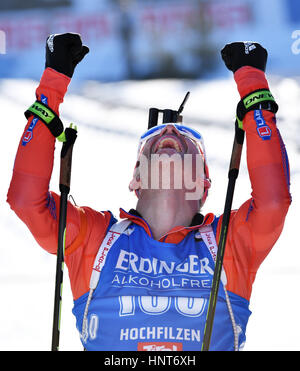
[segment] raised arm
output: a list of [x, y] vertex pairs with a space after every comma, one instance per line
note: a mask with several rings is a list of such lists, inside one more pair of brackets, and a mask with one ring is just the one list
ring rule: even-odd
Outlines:
[[[71, 47], [77, 54], [82, 45], [79, 35], [68, 34], [66, 35], [57, 35], [58, 39], [52, 35], [48, 39], [46, 45], [46, 67], [36, 91], [36, 101], [26, 113], [28, 121], [20, 141], [14, 165], [13, 175], [8, 193], [7, 201], [18, 216], [28, 227], [39, 244], [49, 252], [55, 253], [57, 248], [58, 208], [59, 204], [57, 195], [48, 191], [53, 165], [55, 141], [55, 136], [62, 134], [64, 128], [59, 118], [59, 107], [63, 100], [74, 71], [75, 64], [72, 69]], [[79, 215], [70, 204], [68, 210], [69, 219], [68, 240], [73, 240], [78, 232]], [[51, 109], [51, 114], [57, 117], [51, 122], [47, 122], [47, 117], [43, 110]], [[32, 114], [35, 109], [37, 114]]]
[[[46, 67], [36, 91], [36, 98], [38, 103], [33, 104], [26, 113], [28, 121], [18, 147], [11, 181], [7, 197], [7, 201], [20, 219], [25, 223], [40, 246], [49, 252], [55, 254], [57, 250], [59, 207], [59, 196], [55, 193], [48, 190], [53, 167], [55, 143], [57, 137], [62, 135], [63, 127], [59, 117], [59, 107], [63, 100], [76, 65], [84, 56], [89, 49], [82, 45], [80, 36], [76, 34], [63, 34], [48, 37], [46, 48]], [[97, 250], [99, 242], [104, 235], [107, 227], [111, 221], [111, 214], [107, 212], [101, 213], [87, 207], [77, 207], [68, 202], [66, 240], [66, 263], [68, 267], [74, 298], [78, 297], [88, 290], [88, 280], [82, 280], [82, 272], [87, 272], [92, 263], [86, 256], [92, 256]], [[53, 117], [52, 121], [48, 117]]]
[[227, 67], [234, 72], [234, 77], [244, 107], [240, 108], [239, 114], [245, 114], [242, 125], [246, 137], [247, 165], [252, 188], [252, 197], [237, 210], [232, 213], [228, 236], [228, 248], [226, 247], [224, 262], [225, 269], [230, 272], [229, 276], [228, 289], [248, 299], [251, 293], [252, 284], [259, 266], [270, 251], [279, 237], [283, 228], [285, 219], [291, 200], [289, 189], [290, 180], [288, 159], [285, 147], [276, 124], [275, 112], [277, 108], [274, 99], [269, 91], [269, 87], [264, 73], [267, 59], [267, 51], [257, 43], [234, 43], [226, 46], [222, 51], [222, 56]]

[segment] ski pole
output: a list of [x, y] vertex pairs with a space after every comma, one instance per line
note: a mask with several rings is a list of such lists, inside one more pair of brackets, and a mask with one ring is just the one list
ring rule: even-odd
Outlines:
[[208, 351], [209, 349], [213, 325], [214, 318], [221, 275], [226, 243], [231, 210], [235, 184], [239, 171], [241, 157], [244, 138], [244, 130], [240, 129], [236, 120], [235, 125], [235, 133], [231, 158], [228, 175], [228, 185], [221, 228], [215, 267], [209, 301], [202, 345], [202, 351]]
[[62, 297], [63, 281], [64, 259], [65, 242], [66, 232], [67, 204], [67, 200], [70, 189], [71, 172], [72, 156], [73, 146], [77, 137], [77, 127], [73, 128], [73, 123], [65, 131], [65, 137], [63, 140], [63, 144], [61, 152], [59, 189], [61, 194], [60, 199], [59, 228], [58, 233], [57, 263], [56, 266], [55, 294], [54, 301], [53, 327], [52, 334], [52, 351], [58, 351], [59, 349], [60, 326], [61, 312]]

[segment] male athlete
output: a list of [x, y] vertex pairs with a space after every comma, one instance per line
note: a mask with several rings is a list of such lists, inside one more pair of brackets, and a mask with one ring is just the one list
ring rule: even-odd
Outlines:
[[[141, 136], [138, 157], [130, 187], [138, 196], [136, 208], [129, 211], [120, 210], [120, 222], [108, 211], [101, 212], [89, 207], [78, 207], [68, 202], [65, 260], [68, 268], [74, 300], [74, 313], [83, 346], [88, 350], [123, 350], [127, 351], [146, 350], [201, 350], [207, 310], [222, 218], [210, 213], [204, 216], [200, 212], [210, 186], [210, 182], [202, 138], [198, 132], [179, 123], [171, 123], [155, 126]], [[210, 346], [210, 350], [238, 350], [243, 347], [247, 322], [250, 314], [249, 303], [252, 287], [257, 270], [280, 236], [291, 200], [289, 189], [289, 166], [285, 147], [276, 124], [274, 102], [264, 73], [267, 59], [267, 51], [257, 43], [238, 42], [226, 45], [221, 54], [227, 68], [232, 71], [241, 97], [239, 125], [246, 133], [247, 163], [252, 190], [251, 197], [231, 213], [227, 242]], [[34, 115], [30, 110], [26, 113], [28, 121], [18, 147], [13, 174], [8, 194], [8, 202], [17, 215], [27, 226], [40, 246], [52, 254], [56, 254], [58, 233], [59, 195], [48, 190], [53, 165], [55, 138], [62, 134], [59, 110], [76, 66], [88, 52], [88, 48], [83, 46], [79, 35], [70, 33], [49, 36], [46, 45], [46, 67], [36, 92], [39, 110]], [[171, 179], [169, 186], [164, 188], [162, 179], [154, 179], [150, 169], [161, 158], [159, 170], [167, 169], [167, 158], [177, 159], [168, 169]], [[50, 107], [57, 117], [50, 124], [44, 119], [42, 111]], [[192, 174], [194, 183], [187, 181]]]

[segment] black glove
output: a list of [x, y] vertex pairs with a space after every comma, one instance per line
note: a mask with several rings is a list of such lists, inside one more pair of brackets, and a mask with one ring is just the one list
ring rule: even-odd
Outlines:
[[244, 66], [251, 66], [261, 70], [265, 72], [268, 54], [266, 49], [263, 48], [260, 44], [253, 42], [235, 42], [226, 45], [222, 50], [221, 53], [222, 58], [225, 63], [226, 67], [233, 72], [240, 68]]
[[89, 51], [88, 47], [82, 44], [81, 35], [74, 33], [65, 33], [63, 34], [53, 34], [48, 37], [46, 43], [46, 62], [45, 66], [52, 68], [58, 72], [62, 73], [71, 78], [73, 76], [74, 70], [76, 66], [84, 57]]

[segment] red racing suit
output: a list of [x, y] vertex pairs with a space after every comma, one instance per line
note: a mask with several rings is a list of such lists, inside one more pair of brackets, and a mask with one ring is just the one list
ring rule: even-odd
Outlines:
[[[246, 114], [243, 126], [246, 134], [247, 156], [247, 163], [252, 189], [251, 197], [236, 210], [232, 211], [223, 265], [227, 276], [227, 290], [249, 301], [256, 273], [260, 265], [280, 236], [291, 200], [289, 189], [289, 166], [285, 147], [276, 124], [275, 114], [264, 109], [261, 114], [271, 133], [267, 140], [261, 136], [257, 128], [257, 123], [252, 111]], [[59, 205], [59, 195], [48, 190], [53, 166], [55, 139], [46, 126], [39, 120], [31, 116], [28, 121], [18, 147], [7, 201], [20, 219], [26, 224], [39, 245], [50, 253], [55, 255], [57, 248]], [[95, 257], [113, 217], [109, 211], [100, 212], [90, 207], [77, 207], [68, 201], [65, 261], [68, 269], [74, 301], [89, 291], [89, 282]], [[39, 101], [46, 97], [48, 106], [58, 114], [60, 105], [63, 101], [70, 79], [50, 68], [45, 69], [35, 95]], [[241, 98], [258, 89], [268, 89], [268, 85], [264, 72], [247, 66], [237, 70], [234, 76]], [[200, 227], [195, 225], [191, 227], [177, 226], [159, 240], [166, 243], [178, 243], [184, 239], [191, 230]], [[151, 231], [146, 221], [134, 214], [120, 209], [120, 218], [128, 218], [134, 223], [144, 228], [147, 234], [152, 237]], [[212, 213], [203, 218], [208, 225], [214, 219]], [[217, 240], [220, 232], [222, 216], [217, 227]]]

